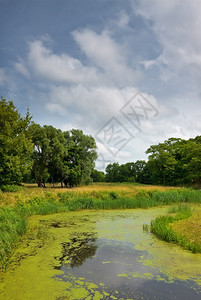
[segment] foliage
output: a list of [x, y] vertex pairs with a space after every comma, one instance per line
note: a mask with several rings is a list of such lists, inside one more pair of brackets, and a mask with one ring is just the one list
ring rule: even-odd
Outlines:
[[149, 159], [147, 164], [151, 179], [152, 183], [157, 184], [173, 185], [184, 184], [199, 184], [201, 187], [201, 158], [200, 154], [201, 150], [201, 137], [197, 136], [195, 139], [183, 140], [179, 138], [171, 138], [167, 140], [163, 143], [159, 143], [158, 145], [150, 146], [145, 153], [149, 154]]
[[93, 170], [95, 165], [95, 161], [97, 157], [96, 148], [96, 144], [94, 138], [91, 136], [84, 135], [82, 130], [73, 129], [69, 132], [64, 133], [67, 143], [68, 153], [64, 159], [64, 163], [69, 169], [69, 173], [65, 176], [64, 180], [65, 186], [69, 185], [71, 187], [77, 185], [83, 184], [84, 185], [92, 183], [91, 174], [92, 170]]
[[37, 183], [41, 188], [41, 186], [45, 187], [45, 184], [49, 179], [53, 184], [60, 181], [63, 188], [63, 183], [67, 186], [71, 187], [83, 184], [88, 184], [92, 182], [90, 175], [94, 167], [94, 162], [97, 156], [95, 140], [90, 136], [84, 135], [82, 131], [73, 129], [69, 132], [63, 132], [51, 126], [41, 126], [37, 124], [33, 124], [30, 130], [34, 146], [33, 153], [33, 173]]
[[96, 150], [96, 144], [94, 138], [86, 135], [80, 130], [73, 129], [69, 131], [64, 132], [51, 126], [46, 125], [42, 126], [31, 121], [31, 117], [28, 111], [24, 118], [19, 114], [12, 101], [7, 101], [1, 97], [0, 106], [0, 187], [4, 185], [20, 184], [24, 178], [25, 182], [35, 180], [39, 187], [45, 187], [46, 182], [51, 181], [52, 183], [59, 182], [63, 185], [71, 187], [82, 184], [90, 184], [92, 181], [90, 174], [94, 168], [94, 162], [97, 157]]
[[105, 178], [106, 182], [135, 182], [146, 183], [150, 183], [149, 177], [148, 170], [146, 166], [146, 162], [144, 161], [137, 161], [134, 163], [135, 162], [130, 162], [125, 164], [119, 165], [118, 163], [108, 164], [106, 168], [106, 176]]
[[0, 104], [0, 186], [4, 185], [17, 184], [21, 183], [23, 177], [29, 170], [31, 166], [31, 162], [30, 157], [32, 149], [32, 143], [27, 129], [30, 125], [31, 117], [28, 110], [24, 118], [19, 114], [12, 101], [7, 101], [1, 97]]
[[65, 139], [63, 134], [61, 130], [57, 130], [52, 126], [46, 126], [46, 125], [42, 127], [38, 124], [32, 124], [30, 130], [34, 147], [33, 150], [33, 167], [32, 171], [36, 181], [39, 187], [45, 186], [45, 182], [47, 182], [49, 176], [53, 182], [53, 183], [58, 180], [62, 180], [62, 179], [65, 174], [66, 169], [63, 163], [64, 158], [67, 153], [67, 149], [65, 143]]
[[105, 176], [104, 172], [99, 171], [94, 169], [91, 173], [91, 177], [94, 183], [95, 182], [104, 182], [105, 180]]
[[3, 185], [2, 187], [1, 185], [1, 190], [4, 192], [15, 192], [19, 191], [23, 189], [23, 187], [18, 185]]
[[147, 162], [143, 160], [138, 160], [135, 162], [119, 165], [118, 163], [109, 164], [106, 168], [106, 182], [128, 182], [132, 181], [147, 184], [157, 184], [174, 186], [177, 185], [189, 185], [201, 188], [201, 136], [198, 136], [193, 139], [185, 140], [178, 138], [170, 138], [162, 143], [157, 144], [159, 145], [153, 145], [148, 148], [146, 152], [149, 156]]

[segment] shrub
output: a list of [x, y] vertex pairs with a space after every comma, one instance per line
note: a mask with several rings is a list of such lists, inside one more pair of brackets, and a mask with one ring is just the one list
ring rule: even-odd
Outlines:
[[2, 187], [1, 185], [1, 190], [4, 192], [17, 192], [23, 189], [23, 187], [18, 185], [3, 185]]

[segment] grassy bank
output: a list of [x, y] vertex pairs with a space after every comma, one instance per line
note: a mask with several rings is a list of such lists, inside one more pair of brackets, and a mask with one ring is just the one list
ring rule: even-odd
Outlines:
[[194, 253], [201, 253], [201, 242], [200, 235], [201, 231], [200, 227], [201, 223], [200, 219], [201, 213], [195, 215], [198, 217], [192, 216], [191, 208], [186, 205], [179, 205], [178, 207], [174, 207], [168, 212], [174, 214], [174, 216], [172, 215], [165, 216], [161, 216], [157, 218], [151, 222], [151, 232], [155, 234], [159, 238], [165, 241], [178, 244], [184, 248], [193, 252]]
[[[113, 209], [146, 208], [182, 203], [201, 203], [201, 191], [197, 190], [167, 188], [163, 189], [151, 186], [124, 185], [119, 186], [113, 185], [100, 185], [69, 190], [55, 188], [51, 189], [25, 188], [20, 190], [21, 191], [0, 193], [0, 200], [1, 204], [0, 213], [0, 264], [1, 268], [6, 268], [10, 257], [11, 257], [19, 237], [26, 232], [26, 221], [29, 216], [40, 214], [42, 215], [68, 211], [73, 211], [87, 209]], [[166, 224], [173, 223], [178, 217], [169, 216], [168, 221], [162, 221], [165, 222], [162, 227]], [[169, 226], [167, 226], [169, 231]]]

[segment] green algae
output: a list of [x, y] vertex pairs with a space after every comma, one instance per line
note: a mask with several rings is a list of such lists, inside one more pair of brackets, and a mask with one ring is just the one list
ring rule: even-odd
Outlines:
[[[64, 260], [61, 261], [62, 246], [63, 240], [66, 243], [72, 243], [72, 237], [79, 236], [79, 240], [86, 242], [86, 235], [90, 235], [94, 230], [95, 221], [93, 218], [87, 219], [86, 212], [82, 218], [83, 213], [76, 213], [76, 221], [74, 221], [75, 217], [75, 213], [61, 214], [46, 216], [35, 216], [30, 219], [29, 223], [30, 229], [23, 241], [19, 245], [15, 252], [12, 263], [8, 272], [1, 274], [0, 283], [0, 297], [3, 299], [40, 299], [87, 299], [92, 299], [90, 294], [93, 294], [93, 298], [98, 299], [102, 299], [102, 295], [96, 290], [98, 287], [94, 283], [86, 282], [85, 278], [73, 279], [73, 283], [64, 281], [55, 277], [64, 273], [59, 269], [64, 262]], [[79, 249], [80, 245], [78, 240], [76, 248], [76, 243], [72, 244], [72, 248]], [[59, 221], [60, 226], [54, 226]], [[94, 255], [94, 251], [88, 255]], [[8, 284], [12, 281], [12, 285]], [[85, 255], [84, 259], [88, 258]], [[65, 263], [68, 264], [68, 259]]]
[[[195, 282], [201, 285], [201, 255], [188, 252], [175, 245], [168, 244], [157, 239], [151, 234], [143, 231], [143, 224], [148, 223], [157, 216], [166, 213], [167, 208], [159, 208], [146, 210], [141, 209], [120, 211], [85, 211], [64, 213], [53, 215], [31, 217], [29, 221], [29, 232], [19, 244], [9, 270], [1, 274], [0, 287], [0, 298], [17, 300], [22, 299], [53, 299], [61, 300], [68, 299], [127, 299], [132, 298], [119, 296], [123, 292], [118, 290], [118, 280], [129, 280], [134, 284], [136, 280], [148, 282], [157, 281], [171, 284], [178, 280]], [[76, 272], [92, 259], [92, 263], [96, 263], [101, 254], [97, 251], [103, 251], [105, 246], [115, 251], [119, 249], [123, 261], [119, 261], [119, 257], [101, 257], [101, 264], [100, 273], [108, 268], [115, 271], [113, 278], [113, 289], [107, 287], [107, 280], [104, 275], [102, 280], [97, 280], [93, 274], [82, 272], [79, 276]], [[123, 272], [118, 272], [119, 268], [123, 268]], [[133, 270], [133, 263], [136, 270]]]
[[124, 277], [129, 279], [136, 278], [149, 279], [153, 279], [154, 277], [155, 276], [151, 273], [143, 273], [141, 274], [137, 272], [133, 273], [124, 273], [116, 275], [119, 277]]

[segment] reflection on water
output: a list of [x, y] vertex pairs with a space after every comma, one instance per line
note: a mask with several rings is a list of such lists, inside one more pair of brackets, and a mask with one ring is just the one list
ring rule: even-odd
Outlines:
[[[135, 218], [127, 212], [127, 218], [122, 211], [122, 215], [116, 215], [109, 216], [107, 213], [104, 218], [99, 218], [93, 232], [86, 232], [78, 233], [82, 236], [81, 238], [75, 233], [74, 237], [71, 237], [70, 242], [62, 243], [62, 255], [59, 259], [60, 263], [60, 270], [64, 273], [56, 277], [65, 282], [71, 284], [70, 291], [74, 288], [78, 290], [81, 288], [87, 291], [89, 299], [93, 299], [99, 292], [99, 299], [191, 299], [201, 299], [201, 292], [199, 286], [192, 280], [181, 280], [175, 276], [174, 280], [170, 279], [167, 274], [163, 273], [158, 266], [144, 264], [141, 260], [149, 261], [153, 258], [149, 252], [145, 249], [139, 250], [139, 245], [143, 243], [145, 239], [149, 239], [149, 247], [158, 241], [154, 237], [147, 232], [143, 232], [143, 227], [139, 218]], [[78, 297], [71, 294], [71, 299]], [[77, 298], [81, 300], [86, 298]], [[89, 284], [93, 284], [92, 288]], [[167, 261], [166, 264], [171, 263]]]
[[77, 236], [72, 237], [69, 242], [63, 242], [62, 245], [62, 255], [59, 257], [55, 257], [55, 259], [59, 261], [59, 265], [55, 266], [56, 269], [61, 269], [62, 266], [69, 266], [72, 268], [81, 266], [85, 260], [95, 255], [97, 249], [97, 245], [95, 243], [96, 239], [96, 235], [94, 233], [90, 233], [86, 232], [87, 233], [83, 233], [81, 237]]

